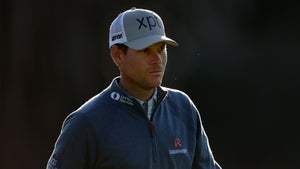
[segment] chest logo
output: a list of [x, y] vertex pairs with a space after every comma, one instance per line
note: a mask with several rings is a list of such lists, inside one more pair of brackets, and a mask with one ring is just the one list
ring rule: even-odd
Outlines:
[[176, 137], [173, 144], [174, 148], [175, 149], [169, 149], [169, 153], [170, 155], [183, 154], [187, 154], [188, 152], [186, 148], [181, 148], [183, 144], [181, 139], [177, 137], [177, 139]]
[[111, 99], [116, 100], [114, 101], [119, 101], [119, 102], [127, 104], [132, 106], [133, 104], [134, 106], [132, 99], [131, 99], [128, 97], [122, 95], [117, 92], [112, 92], [110, 95]]
[[182, 145], [180, 138], [176, 138], [174, 142], [174, 146], [175, 148], [183, 146]]

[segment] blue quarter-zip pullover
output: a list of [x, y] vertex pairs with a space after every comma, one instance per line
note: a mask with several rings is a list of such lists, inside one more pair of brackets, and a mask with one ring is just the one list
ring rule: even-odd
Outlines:
[[210, 148], [207, 136], [202, 125], [200, 115], [196, 107], [188, 96], [181, 91], [164, 87], [157, 87], [157, 104], [149, 120], [142, 107], [136, 100], [125, 92], [117, 85], [119, 78], [115, 78], [109, 87], [104, 90], [99, 94], [95, 96], [78, 109], [72, 113], [66, 118], [52, 154], [47, 165], [47, 169], [222, 169], [214, 158]]

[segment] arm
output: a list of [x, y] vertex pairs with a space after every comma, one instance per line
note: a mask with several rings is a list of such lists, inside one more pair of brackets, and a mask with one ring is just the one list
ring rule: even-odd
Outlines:
[[195, 157], [193, 163], [193, 169], [221, 169], [220, 165], [216, 162], [214, 158], [210, 147], [208, 138], [203, 127], [200, 115], [196, 107], [195, 107], [192, 102], [192, 106], [196, 115], [197, 133], [197, 143], [195, 153]]
[[52, 154], [49, 160], [47, 165], [47, 169], [71, 169], [69, 168], [83, 169], [87, 168], [87, 164], [88, 158], [87, 160], [88, 155], [86, 154], [89, 152], [87, 146], [88, 138], [87, 121], [82, 116], [78, 116], [74, 114], [69, 115], [64, 122], [61, 132], [57, 140]]

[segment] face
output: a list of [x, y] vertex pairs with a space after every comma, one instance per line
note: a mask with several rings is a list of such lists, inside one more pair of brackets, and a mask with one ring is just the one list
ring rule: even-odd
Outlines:
[[167, 61], [167, 54], [166, 45], [163, 41], [152, 45], [144, 49], [140, 50], [136, 50], [129, 48], [128, 49], [126, 54], [122, 52], [120, 56], [120, 61], [118, 65], [121, 75], [121, 81], [122, 85], [132, 89], [138, 88], [140, 89], [149, 90], [153, 89], [158, 86], [161, 85]]

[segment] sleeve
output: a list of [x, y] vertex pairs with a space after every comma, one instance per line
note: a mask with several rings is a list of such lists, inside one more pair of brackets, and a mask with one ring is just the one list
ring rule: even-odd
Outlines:
[[80, 116], [76, 114], [72, 114], [66, 118], [63, 124], [61, 132], [57, 140], [53, 151], [48, 161], [47, 165], [47, 169], [69, 169], [73, 168], [80, 169], [87, 169], [88, 161], [87, 157], [93, 156], [86, 153], [90, 153], [88, 150], [88, 146], [92, 145], [88, 143], [88, 124], [86, 118], [82, 115]]
[[192, 169], [222, 169], [220, 165], [215, 161], [213, 154], [210, 147], [208, 137], [205, 132], [201, 119], [200, 114], [196, 107], [192, 102], [192, 108], [195, 114], [196, 118], [195, 117], [195, 122], [197, 125], [197, 134], [196, 138], [197, 140], [195, 154], [193, 165]]

